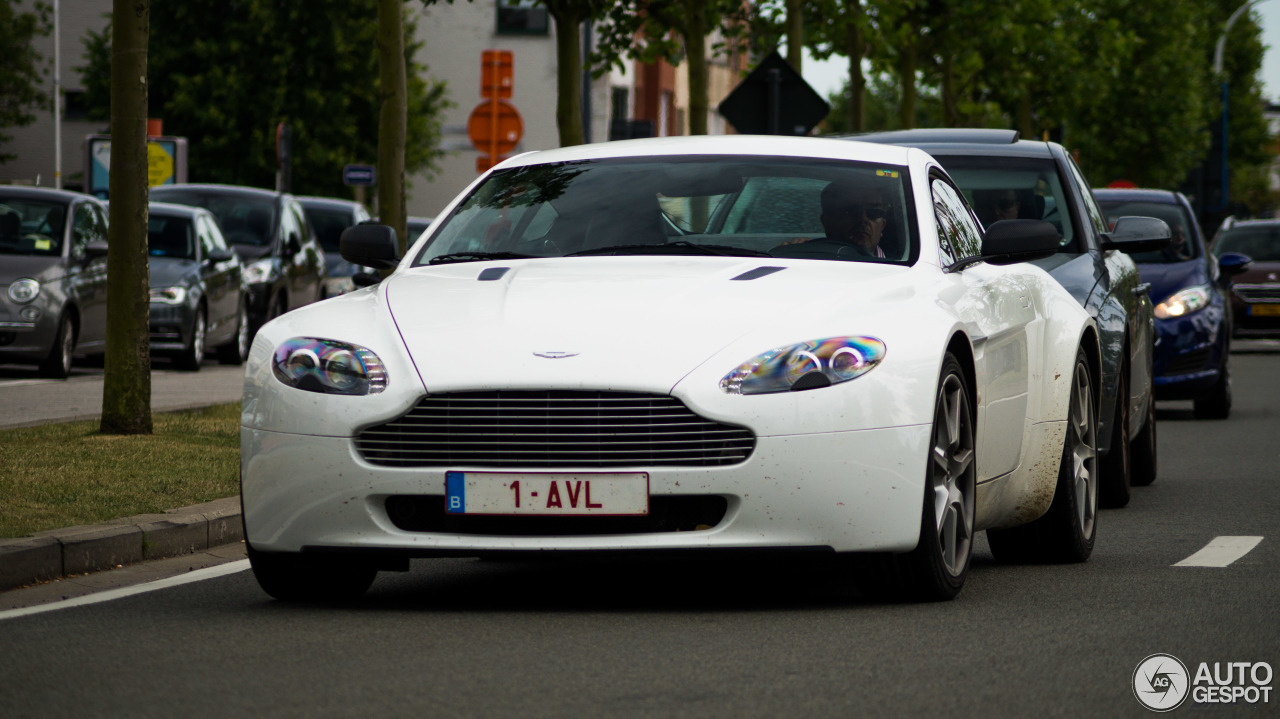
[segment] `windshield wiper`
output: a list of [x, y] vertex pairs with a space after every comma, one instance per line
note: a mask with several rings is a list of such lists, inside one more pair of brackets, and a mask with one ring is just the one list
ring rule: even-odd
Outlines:
[[697, 254], [719, 256], [751, 256], [768, 257], [770, 253], [732, 246], [698, 244], [680, 240], [661, 244], [628, 244], [589, 249], [566, 254], [565, 257], [608, 254]]
[[535, 257], [531, 255], [507, 252], [458, 252], [438, 256], [430, 259], [427, 264], [432, 265], [438, 264], [492, 260], [524, 259]]

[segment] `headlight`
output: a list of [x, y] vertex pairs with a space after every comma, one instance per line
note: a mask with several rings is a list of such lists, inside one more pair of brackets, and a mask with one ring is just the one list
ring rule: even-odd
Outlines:
[[187, 292], [186, 288], [179, 286], [159, 288], [151, 288], [149, 292], [149, 298], [151, 302], [175, 305], [181, 304], [185, 301]]
[[273, 258], [265, 258], [256, 261], [246, 266], [243, 272], [243, 281], [249, 284], [254, 284], [263, 282], [268, 280], [273, 270]]
[[33, 300], [38, 296], [40, 289], [40, 284], [36, 280], [27, 278], [17, 280], [11, 284], [8, 289], [8, 297], [15, 303], [21, 304], [29, 302]]
[[1180, 317], [1191, 314], [1204, 308], [1209, 304], [1209, 288], [1205, 286], [1197, 286], [1184, 289], [1174, 294], [1159, 304], [1154, 309], [1155, 318], [1166, 319]]
[[881, 340], [871, 337], [836, 337], [800, 343], [767, 351], [741, 364], [720, 381], [720, 389], [729, 394], [758, 394], [805, 390], [828, 386], [851, 380], [871, 370], [883, 360], [887, 348]]
[[387, 386], [388, 378], [385, 368], [376, 354], [366, 348], [338, 341], [314, 338], [292, 338], [279, 345], [274, 352], [273, 371], [278, 380], [300, 390], [323, 393], [351, 395], [363, 395], [379, 393]]

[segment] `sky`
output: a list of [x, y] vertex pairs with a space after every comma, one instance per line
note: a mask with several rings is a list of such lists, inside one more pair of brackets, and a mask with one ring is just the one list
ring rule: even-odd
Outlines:
[[[1268, 49], [1264, 57], [1262, 72], [1264, 98], [1272, 102], [1280, 102], [1280, 0], [1263, 0], [1254, 8], [1263, 31], [1262, 40]], [[841, 89], [847, 75], [847, 59], [838, 56], [826, 61], [816, 61], [806, 55], [803, 65], [803, 76], [823, 98]]]

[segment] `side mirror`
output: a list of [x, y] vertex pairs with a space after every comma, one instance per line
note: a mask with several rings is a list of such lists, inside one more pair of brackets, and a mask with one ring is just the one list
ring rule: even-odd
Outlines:
[[982, 244], [982, 260], [994, 265], [1005, 265], [1042, 259], [1056, 253], [1062, 247], [1062, 239], [1056, 227], [1050, 221], [1017, 219], [994, 222], [988, 229]]
[[206, 259], [212, 263], [219, 263], [228, 261], [234, 259], [235, 253], [229, 250], [221, 249], [215, 249], [207, 254]]
[[1240, 253], [1232, 252], [1226, 252], [1217, 258], [1218, 266], [1221, 273], [1227, 276], [1233, 276], [1241, 273], [1247, 270], [1252, 263], [1252, 259], [1248, 256]]
[[297, 254], [301, 249], [301, 241], [297, 234], [291, 233], [286, 240], [284, 247], [285, 257], [291, 257]]
[[1110, 250], [1119, 250], [1129, 254], [1159, 250], [1168, 246], [1171, 242], [1172, 234], [1168, 225], [1162, 220], [1150, 217], [1125, 216], [1117, 219], [1111, 232], [1103, 234], [1101, 249], [1105, 251]]
[[400, 261], [397, 233], [389, 226], [371, 223], [363, 223], [345, 229], [340, 237], [340, 252], [342, 257], [353, 264], [378, 269], [394, 269]]
[[91, 240], [85, 247], [85, 252], [86, 258], [90, 259], [105, 258], [109, 251], [108, 242], [101, 240]]

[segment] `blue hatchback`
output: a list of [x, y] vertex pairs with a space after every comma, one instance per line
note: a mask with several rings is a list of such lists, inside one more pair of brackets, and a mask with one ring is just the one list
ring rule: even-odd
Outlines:
[[1219, 278], [1220, 272], [1217, 260], [1206, 251], [1206, 242], [1187, 198], [1179, 193], [1163, 190], [1106, 188], [1093, 190], [1095, 197], [1110, 223], [1123, 216], [1148, 216], [1164, 220], [1172, 230], [1173, 240], [1166, 249], [1133, 255], [1143, 282], [1150, 285], [1150, 295], [1155, 305], [1157, 340], [1154, 359], [1154, 390], [1157, 398], [1164, 400], [1194, 400], [1194, 414], [1200, 418], [1227, 418], [1232, 404], [1230, 370], [1231, 317]]

